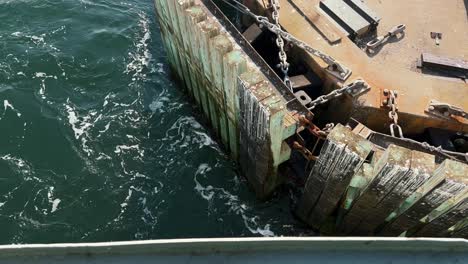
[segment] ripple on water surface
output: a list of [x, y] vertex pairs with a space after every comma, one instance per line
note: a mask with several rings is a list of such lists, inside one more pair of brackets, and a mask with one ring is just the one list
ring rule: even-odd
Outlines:
[[0, 112], [0, 221], [0, 243], [31, 243], [97, 241], [187, 237], [245, 236], [265, 236], [298, 234], [288, 209], [288, 198], [279, 198], [267, 203], [259, 203], [248, 189], [244, 180], [237, 175], [235, 168], [194, 114], [198, 112], [169, 78], [169, 71], [151, 1], [30, 1], [0, 1], [0, 17], [2, 24], [0, 31], [0, 100], [4, 102]]

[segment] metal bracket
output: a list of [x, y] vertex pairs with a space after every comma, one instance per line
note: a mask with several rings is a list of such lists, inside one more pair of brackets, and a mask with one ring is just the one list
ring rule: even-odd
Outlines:
[[294, 93], [294, 94], [299, 101], [305, 106], [311, 102], [312, 102], [312, 99], [303, 91], [301, 90]]
[[326, 68], [325, 69], [326, 72], [336, 78], [342, 81], [346, 81], [352, 73], [353, 72], [349, 69], [342, 66], [341, 67], [341, 71], [333, 69], [337, 65], [331, 65]]
[[357, 97], [363, 94], [368, 92], [371, 88], [368, 83], [363, 80], [359, 79], [352, 83], [351, 83], [346, 91], [346, 93], [352, 97]]
[[451, 105], [447, 103], [439, 102], [435, 100], [431, 100], [427, 109], [426, 112], [433, 115], [446, 119], [455, 119], [459, 121], [456, 117], [464, 119], [468, 119], [468, 113], [461, 108], [456, 106]]

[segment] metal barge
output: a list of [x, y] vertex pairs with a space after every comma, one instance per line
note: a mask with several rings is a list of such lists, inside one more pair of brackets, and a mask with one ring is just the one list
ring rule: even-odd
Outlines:
[[64, 244], [12, 245], [0, 246], [0, 264], [30, 263], [45, 264], [74, 263], [78, 264], [91, 263], [95, 264], [112, 263], [138, 263], [142, 264], [151, 263], [282, 263], [288, 262], [301, 263], [329, 263], [333, 264], [346, 263], [372, 264], [387, 263], [422, 263], [426, 264], [437, 263], [468, 263], [468, 241], [461, 239], [438, 239], [376, 238], [372, 239], [362, 238], [294, 238], [282, 237], [280, 238], [234, 238], [200, 239], [151, 240], [143, 241]]
[[468, 237], [468, 113], [468, 86], [466, 80], [468, 73], [468, 42], [467, 1], [455, 0], [447, 3], [436, 0], [414, 1], [340, 0], [246, 0], [241, 2], [233, 0], [155, 0], [156, 12], [172, 71], [201, 110], [227, 151], [238, 164], [259, 199], [267, 199], [279, 185], [293, 181], [300, 192], [294, 215], [326, 235]]

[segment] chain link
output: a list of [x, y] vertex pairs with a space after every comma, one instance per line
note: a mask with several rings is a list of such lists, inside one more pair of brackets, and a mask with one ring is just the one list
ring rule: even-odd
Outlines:
[[332, 99], [340, 97], [345, 94], [347, 93], [352, 94], [356, 94], [362, 91], [361, 87], [368, 88], [367, 84], [362, 80], [357, 80], [352, 83], [345, 86], [339, 89], [334, 90], [331, 92], [327, 94], [319, 96], [319, 97], [312, 101], [307, 105], [309, 111], [313, 110], [316, 106], [323, 104], [327, 102]]
[[281, 36], [285, 40], [304, 50], [310, 54], [320, 58], [328, 65], [327, 70], [337, 73], [337, 77], [341, 79], [346, 79], [352, 72], [332, 57], [326, 54], [325, 54], [318, 50], [311, 47], [304, 42], [296, 38], [290, 34], [284, 31], [279, 27], [269, 21], [267, 17], [259, 16], [254, 14], [249, 11], [249, 14], [254, 17], [259, 24], [264, 26], [270, 31]]
[[387, 105], [390, 109], [388, 115], [391, 122], [390, 127], [390, 133], [394, 138], [395, 136], [395, 131], [399, 132], [398, 133], [398, 137], [400, 138], [404, 138], [403, 132], [401, 126], [399, 126], [398, 121], [398, 115], [397, 110], [398, 112], [397, 105], [397, 91], [395, 90], [390, 90], [389, 92], [389, 96], [387, 100]]
[[[265, 27], [270, 31], [281, 36], [281, 38], [293, 44], [309, 53], [322, 59], [328, 66], [328, 70], [331, 72], [337, 73], [337, 77], [345, 80], [351, 74], [350, 70], [330, 56], [321, 52], [313, 48], [284, 31], [278, 26], [269, 22], [268, 18], [256, 15], [249, 10], [245, 5], [236, 0], [221, 0], [240, 12], [250, 16], [255, 19], [258, 24]], [[398, 112], [396, 98], [397, 94], [393, 90], [392, 93], [394, 97], [389, 100], [392, 104], [390, 107], [389, 117], [393, 123], [390, 126], [390, 133], [395, 137], [395, 128], [398, 132], [401, 140], [417, 144], [424, 148], [434, 152], [437, 152], [445, 156], [452, 158], [452, 155], [460, 156], [461, 154], [468, 162], [468, 153], [462, 153], [449, 151], [445, 150], [440, 147], [435, 147], [425, 142], [419, 142], [405, 137], [404, 139], [402, 129], [398, 124]], [[337, 90], [335, 90], [328, 94], [319, 97], [310, 103], [308, 109], [311, 110], [321, 104], [325, 103], [334, 98], [340, 97], [345, 93], [351, 91], [356, 85], [364, 83], [363, 81], [358, 81], [347, 86]], [[285, 80], [286, 83], [290, 80]], [[276, 2], [278, 0], [272, 0]]]
[[[221, 0], [225, 3], [234, 8], [240, 12], [252, 17], [260, 25], [266, 28], [270, 31], [278, 36], [278, 35], [284, 40], [291, 43], [310, 54], [318, 57], [328, 65], [327, 70], [328, 72], [343, 81], [347, 79], [351, 74], [351, 70], [346, 67], [340, 63], [332, 57], [318, 50], [311, 47], [304, 42], [296, 38], [290, 34], [282, 30], [280, 26], [270, 22], [267, 17], [257, 15], [252, 12], [243, 4], [236, 0]], [[276, 2], [279, 0], [271, 0]]]
[[[284, 78], [283, 80], [286, 86], [292, 91], [293, 89], [293, 85], [289, 78], [288, 74], [289, 68], [289, 64], [287, 61], [287, 55], [284, 49], [284, 45], [285, 45], [284, 41], [280, 34], [277, 34], [276, 44], [279, 49], [279, 54], [278, 52], [280, 62], [278, 66], [281, 70], [283, 73]], [[280, 5], [278, 0], [271, 0], [271, 6], [273, 10], [272, 13], [272, 17], [276, 26], [280, 28], [279, 19], [279, 13]]]

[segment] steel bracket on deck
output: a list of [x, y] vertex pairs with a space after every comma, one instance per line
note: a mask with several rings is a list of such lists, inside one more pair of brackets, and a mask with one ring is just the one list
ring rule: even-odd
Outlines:
[[448, 119], [453, 119], [457, 120], [461, 122], [462, 121], [461, 119], [468, 121], [468, 113], [461, 108], [447, 103], [439, 102], [435, 100], [431, 100], [427, 109], [426, 112], [430, 114], [441, 118]]

